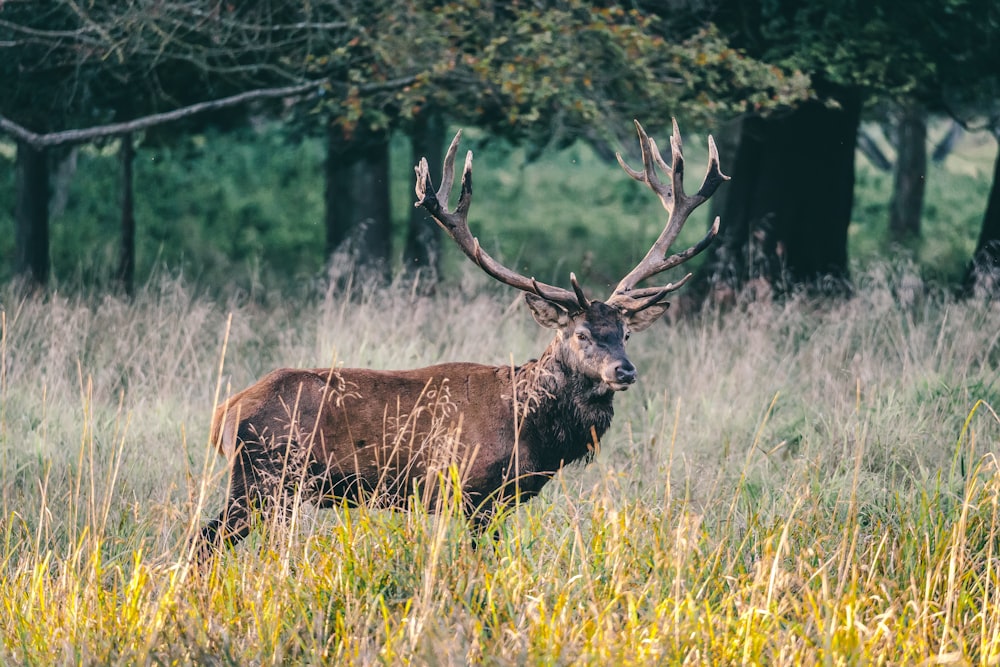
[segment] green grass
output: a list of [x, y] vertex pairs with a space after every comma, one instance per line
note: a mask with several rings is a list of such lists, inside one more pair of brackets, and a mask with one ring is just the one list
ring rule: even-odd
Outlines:
[[291, 530], [262, 530], [206, 572], [191, 568], [184, 545], [191, 532], [221, 504], [226, 471], [205, 441], [216, 394], [242, 388], [273, 367], [329, 363], [403, 369], [456, 358], [501, 364], [539, 354], [547, 338], [508, 291], [497, 297], [471, 271], [430, 299], [393, 286], [349, 301], [342, 292], [319, 292], [299, 301], [267, 293], [252, 301], [201, 297], [180, 281], [157, 280], [129, 303], [112, 297], [0, 295], [0, 662], [7, 664], [675, 664], [995, 663], [1000, 657], [1000, 482], [995, 455], [1000, 436], [1000, 311], [993, 305], [905, 291], [910, 269], [861, 273], [856, 298], [836, 303], [749, 304], [652, 328], [629, 343], [640, 384], [617, 399], [617, 417], [594, 464], [567, 469], [537, 498], [505, 519], [498, 544], [474, 550], [450, 504], [439, 517], [358, 509], [317, 511], [304, 506]]
[[[954, 283], [960, 281], [974, 250], [981, 229], [997, 153], [997, 142], [986, 133], [970, 133], [962, 136], [954, 151], [940, 164], [929, 160], [925, 185], [925, 197], [920, 237], [903, 248], [893, 248], [888, 235], [889, 200], [892, 192], [892, 173], [878, 171], [859, 152], [856, 163], [855, 202], [849, 234], [849, 255], [854, 262], [864, 267], [880, 264], [888, 256], [896, 257], [907, 256], [920, 266], [922, 274], [929, 279]], [[946, 124], [931, 122], [928, 142], [935, 143], [947, 128]]]

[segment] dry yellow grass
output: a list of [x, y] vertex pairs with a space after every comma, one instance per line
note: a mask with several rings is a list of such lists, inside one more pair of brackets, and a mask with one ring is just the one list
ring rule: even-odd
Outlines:
[[456, 513], [302, 510], [292, 531], [262, 530], [207, 572], [188, 567], [184, 536], [220, 503], [226, 472], [205, 443], [215, 389], [241, 388], [274, 366], [340, 363], [387, 368], [414, 367], [452, 358], [498, 363], [538, 354], [546, 337], [511, 300], [448, 285], [435, 299], [417, 298], [400, 287], [374, 292], [352, 302], [333, 292], [296, 303], [278, 297], [223, 303], [194, 296], [182, 285], [165, 280], [129, 303], [112, 298], [21, 297], [11, 290], [0, 293], [0, 574], [0, 662], [12, 664], [819, 664], [997, 664], [1000, 660], [1000, 483], [996, 455], [1000, 438], [1000, 308], [898, 290], [899, 280], [868, 274], [854, 299], [834, 304], [754, 304], [653, 329], [630, 342], [641, 384], [617, 400], [618, 415], [595, 465], [566, 469], [541, 497], [505, 518], [497, 545], [473, 551]]

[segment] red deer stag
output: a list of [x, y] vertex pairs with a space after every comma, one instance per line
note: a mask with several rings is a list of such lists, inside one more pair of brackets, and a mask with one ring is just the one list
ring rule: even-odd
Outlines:
[[[622, 168], [633, 178], [650, 186], [668, 213], [666, 226], [641, 262], [623, 278], [605, 302], [589, 299], [571, 273], [572, 291], [545, 284], [506, 268], [484, 251], [470, 231], [467, 220], [472, 197], [472, 152], [467, 153], [458, 205], [452, 212], [447, 207], [461, 131], [456, 135], [446, 155], [440, 188], [434, 193], [426, 158], [416, 168], [416, 205], [424, 207], [470, 259], [496, 280], [522, 291], [537, 323], [555, 331], [555, 338], [539, 358], [515, 367], [452, 362], [406, 371], [336, 368], [276, 370], [215, 409], [211, 439], [230, 461], [229, 496], [224, 510], [201, 529], [200, 550], [203, 555], [246, 537], [258, 512], [283, 507], [295, 496], [322, 505], [368, 502], [403, 509], [412, 493], [434, 494], [436, 475], [454, 464], [459, 472], [462, 502], [474, 530], [481, 531], [499, 504], [530, 499], [566, 464], [587, 458], [612, 421], [614, 392], [627, 390], [636, 380], [636, 370], [623, 348], [631, 332], [646, 329], [669, 308], [663, 299], [691, 276], [664, 286], [637, 287], [642, 281], [681, 264], [708, 247], [719, 230], [718, 217], [702, 241], [675, 255], [665, 256], [693, 209], [709, 198], [724, 179], [713, 139], [709, 137], [708, 170], [697, 195], [684, 194], [682, 143], [675, 121], [671, 141], [672, 164], [668, 166], [655, 144], [636, 121], [643, 162], [642, 170], [633, 170], [618, 156]], [[657, 165], [669, 177], [664, 183], [656, 173]]]

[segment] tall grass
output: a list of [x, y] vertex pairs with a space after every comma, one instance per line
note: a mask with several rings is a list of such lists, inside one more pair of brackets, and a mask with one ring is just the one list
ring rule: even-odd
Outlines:
[[264, 529], [208, 569], [190, 566], [186, 539], [222, 502], [226, 470], [206, 443], [215, 394], [242, 388], [274, 366], [346, 365], [404, 369], [457, 358], [501, 364], [538, 354], [548, 339], [509, 295], [492, 295], [473, 277], [428, 299], [398, 286], [348, 297], [332, 290], [296, 302], [270, 294], [259, 300], [217, 301], [194, 295], [182, 282], [161, 280], [128, 303], [112, 297], [23, 296], [9, 288], [0, 294], [0, 662], [20, 664], [373, 664], [627, 664], [996, 663], [1000, 658], [1000, 482], [995, 454], [1000, 437], [1000, 309], [900, 288], [915, 281], [904, 269], [863, 275], [856, 298], [823, 306], [793, 299], [780, 304], [750, 304], [656, 327], [629, 343], [641, 382], [617, 399], [618, 415], [595, 463], [563, 471], [540, 497], [506, 517], [498, 543], [474, 550], [451, 504], [439, 516], [360, 509], [303, 510], [292, 531]]

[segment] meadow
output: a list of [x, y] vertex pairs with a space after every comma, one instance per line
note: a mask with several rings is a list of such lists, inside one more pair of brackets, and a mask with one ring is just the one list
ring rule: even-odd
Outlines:
[[501, 364], [537, 356], [548, 340], [512, 293], [493, 291], [472, 271], [425, 297], [401, 284], [352, 292], [318, 286], [297, 300], [261, 290], [254, 298], [210, 296], [179, 279], [154, 278], [132, 300], [79, 293], [26, 296], [8, 285], [0, 298], [0, 664], [486, 664], [997, 664], [1000, 660], [1000, 485], [996, 454], [1000, 436], [1000, 307], [925, 288], [912, 265], [859, 269], [853, 299], [834, 302], [741, 303], [655, 326], [629, 342], [640, 382], [616, 400], [617, 416], [593, 464], [565, 469], [541, 496], [503, 519], [498, 542], [473, 549], [462, 520], [447, 503], [436, 517], [415, 502], [411, 512], [301, 507], [289, 530], [263, 528], [208, 569], [192, 566], [186, 540], [221, 505], [227, 471], [207, 441], [212, 404], [277, 366], [345, 365], [400, 369], [459, 359]]

